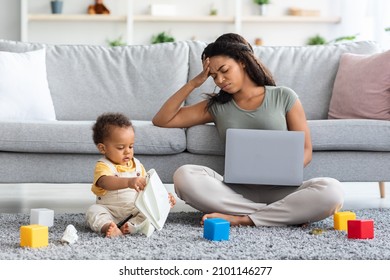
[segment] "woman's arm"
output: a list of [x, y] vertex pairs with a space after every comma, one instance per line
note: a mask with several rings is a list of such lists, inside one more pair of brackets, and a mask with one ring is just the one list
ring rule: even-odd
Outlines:
[[289, 130], [296, 131], [303, 131], [305, 136], [304, 153], [304, 166], [308, 165], [312, 159], [312, 146], [310, 132], [303, 107], [298, 98], [295, 103], [288, 113], [287, 114], [287, 125]]
[[202, 85], [207, 79], [209, 75], [209, 61], [207, 58], [203, 63], [203, 71], [181, 88], [166, 101], [154, 117], [152, 121], [154, 125], [162, 127], [177, 127], [184, 128], [199, 124], [206, 123], [212, 121], [212, 117], [206, 108], [207, 108], [207, 99], [196, 104], [188, 106], [182, 106], [182, 104], [191, 93], [195, 89]]

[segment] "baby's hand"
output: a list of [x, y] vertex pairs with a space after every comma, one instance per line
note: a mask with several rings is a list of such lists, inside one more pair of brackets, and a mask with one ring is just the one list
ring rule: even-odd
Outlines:
[[129, 178], [129, 182], [128, 187], [137, 191], [138, 192], [144, 190], [144, 189], [146, 185], [146, 179], [143, 177], [135, 177], [133, 178]]
[[176, 200], [174, 196], [170, 193], [168, 193], [168, 196], [171, 207], [172, 208], [175, 206], [176, 202]]

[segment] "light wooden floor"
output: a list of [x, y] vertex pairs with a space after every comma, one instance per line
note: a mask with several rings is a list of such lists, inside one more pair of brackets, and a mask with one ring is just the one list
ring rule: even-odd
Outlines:
[[[0, 213], [29, 213], [31, 208], [48, 208], [53, 210], [57, 213], [76, 213], [85, 212], [89, 205], [94, 204], [94, 197], [90, 190], [90, 184], [0, 184]], [[387, 197], [382, 199], [380, 197], [378, 183], [358, 182], [360, 183], [343, 183], [343, 187], [345, 195], [345, 201], [343, 209], [353, 210], [369, 208], [390, 208], [390, 183], [386, 183], [386, 189]], [[193, 211], [194, 209], [187, 205], [182, 201], [178, 199], [176, 207], [171, 211]], [[169, 192], [173, 192], [173, 185], [166, 185]]]

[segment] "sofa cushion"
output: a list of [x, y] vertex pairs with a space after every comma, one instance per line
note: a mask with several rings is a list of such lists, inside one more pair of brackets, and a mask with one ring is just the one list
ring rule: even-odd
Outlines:
[[[377, 120], [350, 120], [313, 120], [307, 121], [311, 131], [312, 144], [314, 151], [322, 151], [347, 150], [352, 151], [356, 150], [363, 151], [390, 151], [390, 122]], [[216, 127], [211, 124], [195, 126], [187, 129], [187, 150], [192, 153], [197, 154], [209, 154], [224, 155], [224, 146], [220, 140]]]
[[[92, 129], [93, 121], [57, 121], [53, 122], [4, 122], [1, 124], [0, 145], [0, 151], [13, 152], [48, 153], [98, 154], [98, 152], [92, 140]], [[135, 131], [135, 155], [139, 154], [152, 155], [161, 155], [176, 154], [182, 152], [186, 149], [186, 142], [184, 129], [177, 129], [173, 128], [169, 129], [156, 127], [149, 121], [132, 121]]]
[[344, 119], [346, 120], [326, 120], [308, 121], [311, 132], [313, 150], [321, 151], [326, 150], [348, 150], [371, 151], [390, 151], [390, 121], [374, 120]]
[[184, 42], [169, 43], [150, 45], [135, 45], [119, 47], [114, 47], [79, 45], [49, 45], [34, 43], [28, 43], [0, 40], [0, 51], [23, 52], [46, 47], [48, 80], [56, 113], [57, 120], [95, 120], [98, 115], [107, 111], [123, 112], [133, 120], [150, 120], [165, 101], [170, 96], [187, 81], [188, 71], [188, 58], [189, 46]]
[[[303, 105], [308, 119], [328, 119], [329, 104], [341, 54], [345, 53], [366, 54], [372, 54], [380, 52], [381, 48], [377, 43], [369, 41], [363, 41], [361, 42], [349, 42], [345, 43], [319, 46], [253, 46], [255, 54], [273, 74], [277, 84], [292, 88], [298, 95]], [[195, 77], [202, 70], [202, 66], [200, 56], [207, 43], [195, 42], [190, 42], [190, 65], [189, 78]], [[210, 93], [214, 91], [215, 86], [211, 77], [205, 84], [194, 91], [187, 100], [187, 104], [192, 104], [204, 99], [203, 93]]]
[[52, 99], [50, 93], [47, 78], [45, 48], [39, 50], [21, 53], [6, 52], [0, 51], [0, 121], [12, 120], [14, 121], [37, 120], [55, 120], [55, 113]]
[[390, 51], [371, 55], [342, 54], [334, 86], [329, 109], [329, 118], [334, 119], [373, 119], [390, 120]]
[[187, 148], [188, 152], [196, 154], [223, 155], [224, 154], [225, 148], [223, 143], [220, 139], [218, 132], [214, 124], [207, 124], [205, 125], [198, 125], [188, 128], [186, 132], [187, 140]]

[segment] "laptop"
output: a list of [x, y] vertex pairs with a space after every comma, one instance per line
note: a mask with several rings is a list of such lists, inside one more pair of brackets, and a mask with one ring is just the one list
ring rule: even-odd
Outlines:
[[300, 186], [303, 180], [304, 156], [304, 132], [300, 131], [259, 130], [259, 129], [235, 129], [229, 128], [226, 132], [225, 163], [224, 183], [241, 184], [271, 185], [288, 186]]

